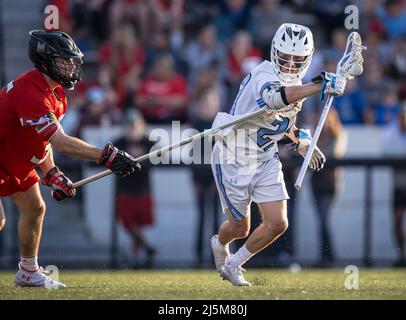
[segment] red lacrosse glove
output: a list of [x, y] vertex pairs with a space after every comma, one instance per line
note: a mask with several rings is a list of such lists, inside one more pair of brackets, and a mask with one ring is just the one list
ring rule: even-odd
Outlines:
[[99, 165], [103, 165], [110, 169], [114, 174], [124, 177], [136, 171], [137, 172], [141, 170], [141, 165], [137, 162], [135, 160], [132, 156], [125, 152], [114, 147], [112, 143], [108, 142], [104, 148], [101, 156], [97, 162]]
[[71, 198], [75, 196], [76, 191], [71, 180], [66, 177], [59, 169], [57, 166], [56, 166], [51, 169], [48, 172], [41, 180], [41, 183], [48, 186], [52, 188], [51, 196], [58, 201], [61, 201], [67, 198]]

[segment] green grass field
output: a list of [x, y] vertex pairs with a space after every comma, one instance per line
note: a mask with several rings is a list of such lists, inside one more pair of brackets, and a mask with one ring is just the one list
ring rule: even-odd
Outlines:
[[202, 299], [206, 300], [249, 299], [360, 299], [406, 299], [406, 269], [359, 269], [359, 289], [347, 290], [344, 285], [347, 274], [341, 269], [314, 269], [293, 273], [284, 270], [270, 269], [249, 269], [245, 277], [253, 283], [253, 287], [234, 287], [229, 283], [221, 280], [216, 272], [195, 270], [175, 271], [171, 270], [147, 271], [60, 271], [60, 280], [69, 286], [65, 289], [53, 290], [42, 288], [20, 288], [13, 285], [14, 273], [8, 272], [0, 272], [0, 300], [9, 299], [120, 299], [148, 300], [173, 299], [179, 300]]

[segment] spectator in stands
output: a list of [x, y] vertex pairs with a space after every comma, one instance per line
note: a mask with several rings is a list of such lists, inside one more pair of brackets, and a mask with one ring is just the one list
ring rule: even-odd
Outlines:
[[49, 0], [49, 5], [53, 5], [57, 7], [58, 9], [59, 26], [59, 30], [60, 30], [67, 33], [71, 33], [73, 28], [72, 27], [71, 14], [70, 5], [69, 1], [63, 0]]
[[[318, 267], [328, 266], [334, 261], [335, 257], [330, 229], [328, 223], [331, 212], [338, 189], [341, 178], [341, 172], [339, 168], [327, 168], [320, 171], [312, 172], [311, 181], [312, 190], [315, 207], [319, 224], [319, 235], [321, 240], [320, 245], [320, 260], [317, 265]], [[319, 138], [318, 144], [325, 154], [327, 159], [336, 159], [341, 158], [345, 152], [347, 143], [347, 136], [342, 126], [337, 112], [332, 108], [329, 112], [325, 123]]]
[[107, 0], [110, 4], [108, 11], [108, 19], [110, 32], [114, 31], [118, 26], [124, 23], [128, 23], [141, 29], [141, 25], [146, 21], [148, 21], [150, 17], [148, 13], [148, 1], [130, 0]]
[[365, 72], [366, 76], [363, 76], [360, 80], [360, 87], [362, 90], [362, 92], [369, 92], [365, 97], [367, 106], [365, 112], [365, 123], [369, 124], [374, 125], [376, 121], [374, 109], [382, 99], [382, 85], [392, 80], [384, 75], [384, 66], [377, 57], [372, 55], [368, 55], [365, 59]]
[[[404, 168], [394, 168], [393, 175], [394, 182], [393, 185], [393, 207], [394, 219], [393, 223], [398, 259], [393, 266], [406, 266], [405, 247], [405, 236], [403, 230], [403, 224], [406, 211], [406, 169]], [[406, 101], [403, 101], [399, 118], [394, 120], [386, 129], [382, 142], [383, 154], [388, 157], [406, 160]]]
[[135, 100], [138, 107], [142, 112], [148, 122], [157, 123], [169, 123], [173, 120], [185, 121], [186, 117], [187, 87], [187, 83], [183, 76], [175, 72], [174, 65], [174, 61], [171, 56], [165, 55], [156, 58], [151, 73], [144, 78], [135, 94]]
[[193, 85], [195, 83], [200, 71], [205, 68], [213, 68], [218, 70], [222, 78], [224, 78], [226, 70], [225, 69], [226, 66], [224, 62], [225, 58], [225, 52], [224, 47], [217, 39], [217, 31], [214, 25], [210, 24], [205, 24], [200, 30], [197, 39], [191, 41], [184, 51], [184, 58], [187, 65], [189, 77], [189, 83]]
[[[294, 237], [295, 233], [295, 221], [296, 197], [297, 191], [294, 186], [298, 173], [297, 167], [291, 164], [298, 161], [301, 162], [303, 158], [295, 152], [292, 152], [287, 145], [291, 143], [291, 140], [286, 137], [278, 142], [279, 158], [283, 165], [282, 170], [286, 188], [290, 198], [287, 201], [287, 211], [289, 224], [289, 228], [285, 232], [274, 244], [267, 255], [269, 259], [269, 252], [276, 258], [275, 262], [277, 267], [288, 268], [294, 263], [294, 253], [295, 241]], [[252, 219], [254, 219], [253, 215]]]
[[378, 125], [385, 125], [391, 123], [399, 117], [400, 109], [400, 103], [398, 97], [398, 90], [396, 84], [392, 82], [387, 82], [380, 88], [380, 98], [376, 105], [374, 109], [375, 117], [375, 123]]
[[360, 90], [356, 80], [352, 80], [347, 82], [346, 90], [342, 96], [336, 98], [333, 103], [340, 117], [341, 122], [344, 124], [362, 124], [364, 123], [366, 108], [367, 107], [365, 98], [364, 93]]
[[401, 77], [405, 78], [406, 76], [406, 36], [403, 37], [392, 41], [392, 54], [390, 58], [392, 65], [394, 77], [398, 78]]
[[227, 67], [227, 82], [229, 86], [229, 105], [231, 105], [236, 92], [238, 92], [238, 89], [243, 78], [255, 67], [262, 62], [262, 53], [258, 48], [254, 47], [251, 34], [246, 31], [239, 31], [234, 35], [227, 54], [227, 59], [226, 63]]
[[389, 39], [393, 39], [400, 38], [406, 36], [406, 6], [404, 0], [387, 0], [385, 3], [385, 11], [382, 18], [384, 24], [387, 31], [387, 35]]
[[175, 46], [180, 46], [183, 42], [183, 32], [182, 28], [184, 23], [185, 9], [186, 5], [184, 0], [126, 0], [116, 0], [113, 4], [110, 13], [110, 17], [112, 28], [124, 21], [129, 21], [135, 26], [138, 31], [142, 43], [148, 44], [154, 36], [154, 34], [163, 28], [170, 30], [171, 40]]
[[185, 69], [184, 65], [181, 60], [180, 51], [173, 47], [170, 40], [170, 30], [166, 28], [162, 28], [156, 31], [152, 36], [152, 40], [151, 38], [148, 42], [146, 58], [146, 62], [144, 68], [143, 75], [147, 74], [151, 72], [152, 66], [157, 57], [165, 55], [171, 55], [175, 62], [175, 67], [176, 71], [181, 73], [185, 73]]
[[224, 84], [221, 80], [218, 70], [213, 68], [205, 68], [200, 71], [197, 78], [192, 90], [190, 100], [190, 104], [188, 110], [188, 117], [193, 123], [195, 118], [202, 118], [198, 113], [202, 111], [196, 105], [200, 105], [204, 94], [213, 90], [215, 90], [219, 96], [220, 101], [219, 106], [221, 107], [220, 111], [227, 111], [224, 109], [226, 106], [226, 96], [227, 92]]
[[383, 25], [381, 21], [376, 20], [366, 27], [365, 36], [363, 36], [363, 41], [368, 49], [363, 54], [365, 62], [363, 66], [368, 67], [367, 61], [370, 57], [374, 57], [374, 58], [379, 60], [381, 64], [386, 64], [391, 60], [390, 53], [391, 53], [390, 46], [388, 42], [384, 40], [386, 32]]
[[243, 78], [257, 65], [262, 61], [262, 53], [258, 48], [254, 47], [251, 34], [246, 31], [238, 31], [234, 36], [227, 55], [228, 79], [230, 83], [240, 83]]
[[[218, 230], [219, 224], [219, 200], [217, 195], [215, 182], [211, 176], [210, 153], [212, 141], [204, 139], [201, 142], [201, 148], [196, 150], [200, 154], [194, 154], [195, 161], [192, 167], [194, 185], [199, 215], [197, 224], [195, 248], [196, 248], [196, 262], [198, 267], [202, 266], [204, 259], [204, 244], [209, 243], [206, 239], [204, 231], [209, 222], [212, 222], [213, 229], [209, 230], [209, 234]], [[207, 81], [211, 79], [215, 81], [216, 76], [215, 70], [210, 69], [206, 69], [199, 75], [198, 84], [193, 93], [190, 109], [191, 111], [191, 125], [200, 132], [211, 128], [212, 123], [217, 113], [222, 110], [222, 105], [221, 92], [214, 81]]]
[[[145, 60], [145, 51], [142, 45], [138, 41], [133, 26], [127, 22], [116, 27], [113, 31], [109, 40], [102, 45], [99, 52], [98, 61], [100, 65], [107, 64], [111, 65], [113, 72], [114, 78], [117, 79], [116, 87], [118, 98], [118, 105], [122, 107], [125, 102], [129, 99], [139, 83], [140, 76], [142, 71]], [[132, 101], [126, 103], [132, 105]]]
[[318, 23], [321, 27], [325, 33], [326, 37], [332, 34], [334, 29], [342, 27], [347, 16], [343, 9], [347, 6], [351, 4], [351, 2], [347, 0], [319, 0], [313, 2], [313, 14], [317, 17]]
[[346, 47], [348, 34], [347, 30], [343, 28], [336, 28], [338, 29], [334, 29], [333, 33], [331, 35], [331, 42], [332, 46], [327, 49], [327, 53], [326, 54], [332, 59], [333, 59], [338, 62], [341, 58]]
[[120, 110], [116, 106], [109, 104], [105, 92], [99, 87], [92, 87], [87, 93], [87, 99], [85, 105], [81, 109], [81, 114], [79, 128], [80, 132], [85, 126], [108, 126], [116, 124], [120, 121], [121, 115]]
[[219, 8], [219, 12], [214, 18], [214, 22], [218, 30], [220, 30], [219, 37], [220, 41], [224, 42], [228, 42], [238, 30], [250, 30], [251, 28], [250, 12], [251, 6], [249, 1], [245, 0], [224, 0], [220, 1]]
[[[144, 234], [144, 227], [154, 225], [154, 217], [153, 202], [150, 184], [150, 164], [148, 160], [143, 163], [143, 172], [135, 179], [129, 179], [123, 182], [124, 179], [116, 179], [116, 192], [117, 196], [116, 207], [117, 214], [122, 224], [131, 237], [133, 244], [133, 252], [136, 254], [144, 252], [146, 255], [146, 266], [152, 266], [154, 256], [157, 252], [147, 240]], [[134, 109], [128, 109], [123, 118], [124, 135], [117, 140], [115, 144], [136, 158], [150, 152], [153, 144], [148, 138], [146, 134], [146, 124], [140, 112]]]
[[[71, 6], [70, 10], [71, 14], [72, 28], [74, 30], [73, 37], [78, 46], [83, 52], [87, 52], [91, 50], [91, 46], [92, 46], [91, 42], [90, 25], [90, 13], [88, 5], [85, 0], [75, 0], [71, 2]], [[65, 1], [65, 3], [69, 3], [69, 1]]]
[[255, 44], [257, 46], [261, 49], [264, 57], [269, 57], [273, 36], [280, 25], [288, 21], [293, 21], [293, 13], [288, 6], [283, 6], [280, 4], [281, 0], [260, 0], [258, 5], [253, 8], [251, 17], [252, 25], [252, 32]]

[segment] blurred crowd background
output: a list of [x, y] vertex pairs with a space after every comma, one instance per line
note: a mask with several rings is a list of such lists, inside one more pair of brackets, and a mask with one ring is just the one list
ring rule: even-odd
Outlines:
[[[65, 121], [65, 130], [78, 133], [86, 124], [118, 123], [123, 112], [129, 109], [139, 109], [148, 123], [170, 123], [171, 119], [193, 124], [202, 119], [211, 119], [216, 112], [229, 110], [241, 81], [247, 73], [264, 59], [268, 59], [273, 36], [278, 27], [284, 22], [294, 22], [308, 26], [313, 32], [316, 46], [312, 64], [304, 81], [308, 80], [323, 70], [333, 71], [345, 48], [348, 31], [344, 29], [345, 7], [351, 4], [359, 8], [359, 31], [368, 49], [365, 53], [365, 72], [362, 78], [349, 84], [344, 96], [336, 99], [334, 103], [343, 124], [359, 124], [382, 126], [399, 117], [400, 106], [406, 97], [406, 6], [403, 0], [382, 1], [378, 0], [353, 1], [333, 0], [306, 1], [300, 0], [283, 1], [275, 0], [149, 0], [95, 0], [87, 1], [75, 0], [65, 1], [53, 0], [48, 3], [58, 6], [61, 18], [60, 29], [71, 34], [85, 55], [84, 79], [70, 97], [70, 116]], [[319, 103], [317, 97], [308, 101], [301, 114], [301, 121], [311, 122], [311, 114], [318, 111]]]
[[[322, 70], [333, 71], [344, 50], [349, 32], [344, 26], [349, 14], [344, 12], [347, 5], [355, 5], [359, 14], [358, 29], [368, 50], [364, 52], [364, 74], [358, 79], [349, 81], [344, 95], [335, 99], [319, 143], [320, 147], [330, 159], [343, 157], [348, 143], [345, 129], [350, 126], [373, 128], [394, 127], [386, 136], [387, 155], [406, 159], [406, 0], [365, 0], [361, 1], [327, 0], [121, 0], [50, 0], [42, 3], [40, 15], [47, 4], [55, 5], [59, 8], [60, 29], [71, 35], [85, 55], [82, 80], [74, 91], [68, 92], [69, 110], [62, 123], [66, 133], [83, 138], [84, 128], [92, 126], [99, 128], [123, 127], [123, 135], [117, 142], [135, 156], [147, 153], [150, 146], [145, 138], [149, 126], [169, 126], [174, 119], [201, 131], [209, 128], [218, 111], [229, 111], [239, 88], [240, 82], [251, 69], [269, 57], [272, 40], [276, 30], [282, 23], [291, 22], [306, 25], [313, 31], [315, 51], [311, 65], [303, 82], [308, 82]], [[171, 211], [153, 205], [154, 194], [150, 184], [149, 168], [146, 164], [142, 179], [137, 181], [117, 182], [116, 211], [133, 242], [134, 252], [144, 248], [149, 266], [157, 253], [154, 242], [156, 237], [145, 237], [142, 228], [156, 224], [155, 211]], [[216, 232], [221, 216], [210, 166], [193, 166], [192, 168], [197, 214], [193, 234], [193, 247], [197, 266], [207, 266], [209, 236]], [[333, 167], [311, 177], [312, 209], [317, 217], [318, 266], [331, 265], [336, 258], [329, 218], [342, 176], [339, 168]], [[404, 234], [402, 227], [406, 203], [405, 169], [394, 170], [393, 199], [389, 209], [395, 213], [391, 229], [398, 265], [405, 265]], [[273, 246], [278, 253], [279, 265], [289, 265], [296, 249], [302, 245], [294, 241], [294, 212], [296, 200], [293, 182], [297, 175], [296, 166], [285, 165], [284, 174], [291, 200], [288, 204], [290, 227], [285, 235]], [[315, 127], [323, 104], [317, 95], [306, 100], [298, 117], [298, 127]], [[84, 176], [78, 161], [58, 156], [58, 163], [70, 173], [74, 181]], [[120, 245], [114, 220], [111, 238], [112, 267], [116, 265]], [[182, 235], [182, 219], [175, 222], [161, 215], [161, 223]], [[93, 212], [83, 204], [67, 214], [68, 221], [77, 210], [81, 219]], [[366, 230], [365, 263], [369, 264], [371, 239]], [[129, 213], [134, 203], [127, 199], [128, 194], [134, 198], [139, 212]], [[367, 220], [358, 225], [349, 218], [344, 218], [357, 229], [363, 228]], [[355, 203], [357, 214], [370, 205]], [[372, 197], [356, 189], [354, 193], [362, 199]], [[254, 206], [253, 226], [260, 222]], [[291, 159], [293, 154], [285, 154], [280, 148], [281, 158]], [[71, 243], [77, 242], [82, 249], [86, 244], [77, 237]], [[79, 189], [77, 199], [82, 200], [82, 193]], [[309, 232], [309, 226], [304, 222], [303, 227]], [[342, 225], [338, 229], [341, 233], [346, 227]], [[368, 148], [373, 142], [365, 141]], [[44, 244], [48, 233], [44, 231]]]

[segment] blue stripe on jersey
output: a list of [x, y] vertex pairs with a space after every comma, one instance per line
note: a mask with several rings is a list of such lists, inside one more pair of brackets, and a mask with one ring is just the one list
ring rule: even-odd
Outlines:
[[222, 180], [221, 166], [220, 164], [216, 164], [216, 175], [218, 183], [227, 205], [235, 221], [240, 221], [244, 219], [245, 218], [233, 205], [229, 199], [226, 193], [226, 191], [223, 183]]
[[262, 99], [264, 98], [260, 98], [256, 100], [257, 103], [260, 108], [264, 107], [266, 104], [264, 100]]
[[242, 81], [240, 85], [239, 91], [234, 101], [231, 109], [230, 112], [231, 115], [234, 115], [235, 110], [238, 100], [244, 89], [250, 80], [252, 76], [250, 72]]

